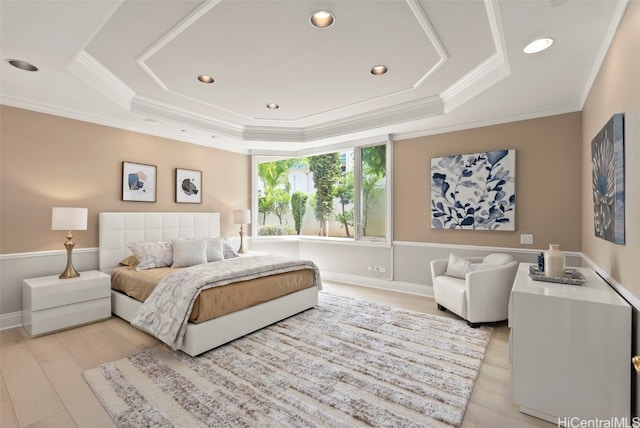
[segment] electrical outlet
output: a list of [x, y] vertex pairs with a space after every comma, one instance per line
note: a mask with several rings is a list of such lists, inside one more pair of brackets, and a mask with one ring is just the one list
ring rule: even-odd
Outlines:
[[533, 243], [533, 235], [531, 234], [521, 234], [520, 237], [520, 243], [523, 244], [528, 245], [532, 245]]

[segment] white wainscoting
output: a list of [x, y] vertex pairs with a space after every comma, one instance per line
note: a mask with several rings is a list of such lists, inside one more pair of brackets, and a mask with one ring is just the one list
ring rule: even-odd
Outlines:
[[[394, 241], [392, 246], [352, 242], [311, 239], [294, 239], [286, 240], [260, 239], [252, 240], [249, 236], [244, 243], [246, 248], [289, 256], [307, 258], [316, 261], [321, 270], [323, 279], [426, 296], [433, 296], [430, 272], [430, 260], [447, 257], [452, 253], [462, 256], [481, 256], [494, 252], [508, 253], [521, 262], [535, 263], [540, 249], [505, 248], [438, 244], [402, 241]], [[57, 274], [63, 271], [66, 263], [66, 251], [51, 251], [0, 255], [0, 330], [21, 325], [22, 303], [22, 279]], [[640, 308], [640, 301], [618, 284], [592, 262], [584, 263], [581, 252], [567, 252], [567, 265], [578, 266], [588, 265], [597, 271], [636, 308]], [[81, 248], [74, 251], [74, 267], [79, 271], [98, 269], [98, 248]], [[239, 237], [231, 237], [234, 247], [239, 245]]]
[[[24, 253], [5, 254], [0, 256], [0, 329], [9, 328], [22, 325], [22, 279], [59, 274], [65, 270], [67, 257], [66, 250], [47, 251]], [[98, 269], [98, 248], [80, 248], [73, 251], [73, 266], [79, 272]]]
[[[537, 263], [537, 255], [543, 250], [535, 249], [509, 248], [428, 243], [401, 241], [393, 241], [394, 274], [393, 281], [407, 283], [432, 285], [431, 280], [430, 261], [436, 259], [447, 259], [451, 252], [462, 257], [481, 257], [495, 252], [510, 254], [516, 261], [530, 263]], [[582, 259], [580, 252], [565, 252], [567, 265], [574, 266], [583, 266]]]

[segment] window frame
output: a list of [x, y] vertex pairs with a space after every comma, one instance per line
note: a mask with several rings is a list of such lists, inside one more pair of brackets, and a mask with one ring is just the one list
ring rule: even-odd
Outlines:
[[[319, 241], [328, 243], [333, 242], [351, 245], [384, 246], [390, 247], [392, 243], [393, 223], [393, 141], [390, 135], [385, 136], [353, 141], [312, 149], [297, 151], [251, 151], [251, 201], [252, 221], [251, 226], [252, 240], [271, 241], [287, 241], [298, 240]], [[348, 149], [353, 149], [355, 154], [354, 165], [354, 236], [350, 238], [343, 238], [308, 235], [264, 236], [258, 236], [258, 223], [260, 219], [258, 209], [258, 158], [273, 157], [274, 161], [285, 158], [296, 158], [313, 156]], [[386, 144], [386, 173], [385, 177], [386, 185], [386, 196], [385, 201], [386, 205], [385, 238], [363, 236], [360, 224], [362, 173], [362, 148]]]

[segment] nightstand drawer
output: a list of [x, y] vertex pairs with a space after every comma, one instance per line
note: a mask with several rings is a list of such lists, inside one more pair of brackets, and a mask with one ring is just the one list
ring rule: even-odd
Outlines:
[[80, 276], [76, 278], [66, 279], [59, 279], [57, 275], [37, 278], [32, 278], [23, 280], [23, 310], [37, 311], [96, 299], [106, 298], [110, 296], [110, 276], [98, 271], [89, 271], [87, 272], [81, 272]]
[[111, 317], [111, 312], [110, 297], [108, 297], [53, 308], [35, 311], [23, 311], [23, 318], [24, 327], [31, 336], [35, 336], [89, 323]]

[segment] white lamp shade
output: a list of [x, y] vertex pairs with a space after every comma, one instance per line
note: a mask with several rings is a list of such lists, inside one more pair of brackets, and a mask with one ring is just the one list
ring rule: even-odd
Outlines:
[[251, 222], [251, 213], [249, 209], [246, 209], [242, 210], [233, 210], [233, 223], [236, 224], [250, 224]]
[[63, 207], [52, 207], [52, 223], [51, 230], [87, 230], [88, 208]]

